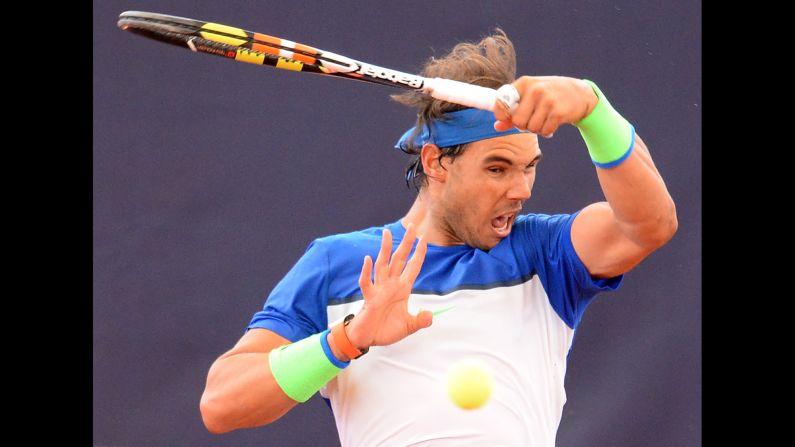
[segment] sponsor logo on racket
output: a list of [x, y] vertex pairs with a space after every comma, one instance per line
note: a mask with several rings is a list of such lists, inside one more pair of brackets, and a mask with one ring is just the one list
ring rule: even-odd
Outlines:
[[359, 70], [355, 73], [388, 80], [392, 82], [404, 84], [414, 88], [419, 88], [423, 85], [423, 80], [412, 76], [396, 72], [386, 69], [365, 64], [360, 64]]

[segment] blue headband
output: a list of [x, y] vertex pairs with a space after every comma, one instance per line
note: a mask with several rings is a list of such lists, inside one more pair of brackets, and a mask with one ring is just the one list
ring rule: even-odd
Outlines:
[[[519, 130], [514, 127], [504, 132], [497, 132], [493, 126], [496, 120], [493, 112], [472, 108], [469, 108], [444, 114], [445, 120], [433, 120], [430, 124], [430, 128], [426, 125], [422, 132], [414, 139], [413, 145], [418, 148], [427, 143], [431, 143], [440, 148], [450, 147], [475, 141], [519, 133], [528, 132]], [[395, 148], [407, 151], [409, 147], [409, 139], [417, 126], [415, 126], [405, 132], [396, 144]]]

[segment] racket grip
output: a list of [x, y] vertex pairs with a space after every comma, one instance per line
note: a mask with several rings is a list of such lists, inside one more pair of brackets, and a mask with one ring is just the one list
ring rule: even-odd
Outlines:
[[496, 99], [502, 102], [511, 113], [515, 110], [519, 101], [519, 95], [515, 88], [510, 84], [503, 85], [499, 90], [489, 88], [447, 79], [438, 78], [426, 78], [423, 89], [424, 93], [429, 94], [435, 98], [449, 102], [485, 110], [493, 111]]

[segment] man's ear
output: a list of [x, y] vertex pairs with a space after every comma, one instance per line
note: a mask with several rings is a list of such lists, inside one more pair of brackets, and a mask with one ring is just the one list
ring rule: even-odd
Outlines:
[[447, 170], [443, 169], [441, 165], [441, 150], [434, 144], [427, 143], [422, 146], [421, 155], [420, 155], [424, 173], [429, 180], [434, 180], [439, 182], [443, 182], [446, 180]]

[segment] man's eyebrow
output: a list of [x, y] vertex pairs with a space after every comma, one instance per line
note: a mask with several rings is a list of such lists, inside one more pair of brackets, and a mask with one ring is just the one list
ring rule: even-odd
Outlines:
[[[485, 158], [483, 162], [485, 164], [496, 162], [502, 162], [512, 167], [513, 163], [510, 159], [497, 155], [492, 155]], [[542, 159], [543, 154], [539, 152], [537, 156], [526, 166], [529, 167], [536, 163]]]

